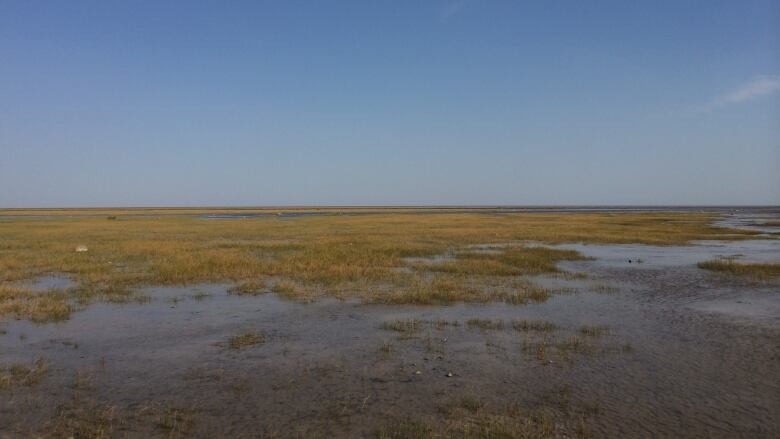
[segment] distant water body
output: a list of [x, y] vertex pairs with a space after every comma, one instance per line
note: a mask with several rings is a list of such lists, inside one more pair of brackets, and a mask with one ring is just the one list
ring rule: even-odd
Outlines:
[[[367, 215], [393, 213], [410, 213], [422, 215], [462, 213], [498, 214], [535, 213], [632, 213], [655, 212], [696, 212], [764, 216], [772, 217], [780, 214], [780, 206], [631, 206], [605, 205], [603, 206], [374, 206], [366, 207], [362, 206], [270, 207], [192, 208], [171, 208], [166, 212], [149, 213], [148, 210], [165, 210], [169, 208], [129, 208], [120, 215], [124, 217], [192, 217], [208, 219], [240, 219], [274, 217], [287, 218], [314, 216]], [[18, 209], [20, 213], [13, 213], [13, 209], [4, 211], [0, 208], [0, 219], [68, 217], [74, 218], [105, 217], [111, 209], [124, 210], [126, 208], [106, 208], [104, 209], [73, 209], [75, 213], [69, 213], [67, 209], [57, 209], [58, 213], [49, 213], [42, 209], [40, 214], [29, 212], [37, 209]], [[92, 213], [88, 210], [100, 210], [102, 213]], [[176, 210], [186, 210], [191, 212], [180, 213]]]

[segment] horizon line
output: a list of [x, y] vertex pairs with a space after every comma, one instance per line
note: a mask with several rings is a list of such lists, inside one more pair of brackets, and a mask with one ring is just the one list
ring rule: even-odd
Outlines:
[[630, 208], [760, 208], [780, 208], [780, 204], [548, 204], [427, 204], [311, 204], [269, 205], [185, 205], [111, 206], [61, 206], [39, 207], [0, 207], [0, 211], [27, 210], [104, 210], [115, 209], [138, 210], [212, 210], [216, 209], [233, 210], [274, 210], [283, 209], [292, 210], [315, 209], [550, 209], [563, 208], [572, 209], [605, 208], [623, 209]]

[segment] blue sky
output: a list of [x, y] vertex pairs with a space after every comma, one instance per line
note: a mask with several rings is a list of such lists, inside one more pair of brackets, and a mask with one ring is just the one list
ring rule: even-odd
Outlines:
[[336, 204], [780, 204], [780, 1], [764, 1], [414, 1], [16, 1], [0, 0], [0, 207]]

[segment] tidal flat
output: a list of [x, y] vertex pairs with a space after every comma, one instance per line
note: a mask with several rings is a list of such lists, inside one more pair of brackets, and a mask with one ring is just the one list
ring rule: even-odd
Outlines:
[[688, 209], [329, 209], [0, 210], [0, 437], [297, 437], [460, 438], [519, 437], [780, 437], [780, 234], [778, 210]]

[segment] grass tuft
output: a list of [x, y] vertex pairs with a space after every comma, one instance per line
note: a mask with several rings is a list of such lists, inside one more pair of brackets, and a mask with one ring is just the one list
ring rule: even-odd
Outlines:
[[376, 435], [377, 439], [427, 439], [436, 437], [433, 428], [421, 422], [408, 420], [406, 421], [396, 422], [390, 425], [383, 427], [378, 430]]
[[258, 280], [247, 280], [236, 285], [228, 289], [228, 294], [245, 295], [258, 295], [266, 293], [268, 291], [267, 286], [264, 281]]
[[11, 315], [20, 319], [28, 319], [40, 323], [67, 320], [74, 309], [65, 293], [56, 291], [44, 292], [36, 292], [25, 288], [8, 285], [0, 285], [0, 315]]
[[504, 322], [500, 320], [482, 319], [475, 318], [469, 319], [466, 323], [469, 328], [477, 328], [481, 330], [502, 330], [504, 327]]
[[417, 334], [422, 329], [423, 323], [421, 320], [415, 319], [399, 319], [397, 320], [390, 321], [382, 323], [382, 329], [390, 331], [400, 332], [405, 338], [410, 338]]
[[527, 332], [531, 331], [538, 332], [550, 332], [555, 331], [559, 328], [554, 323], [540, 320], [515, 320], [512, 322], [512, 326], [516, 331]]
[[725, 273], [733, 275], [754, 277], [763, 279], [780, 277], [780, 263], [741, 263], [726, 259], [717, 259], [698, 263], [698, 267], [707, 270]]
[[45, 376], [48, 370], [48, 362], [41, 357], [36, 360], [29, 365], [21, 364], [17, 363], [3, 366], [0, 366], [0, 390], [19, 385], [28, 386], [33, 386], [39, 383]]
[[566, 437], [551, 416], [543, 413], [536, 415], [525, 416], [517, 414], [497, 414], [483, 413], [483, 405], [478, 401], [465, 401], [464, 406], [449, 418], [430, 424], [416, 420], [402, 420], [394, 422], [380, 429], [375, 436], [379, 439], [423, 439], [446, 438], [493, 439], [520, 439], [533, 438], [544, 439], [558, 437]]
[[272, 289], [274, 293], [282, 295], [293, 295], [297, 292], [297, 287], [294, 282], [283, 280], [275, 283]]
[[259, 332], [255, 331], [250, 331], [239, 334], [230, 337], [228, 341], [228, 348], [235, 350], [239, 350], [256, 345], [265, 343], [266, 339], [265, 335]]
[[579, 329], [579, 333], [586, 336], [595, 337], [601, 337], [609, 332], [609, 327], [602, 325], [582, 325]]

